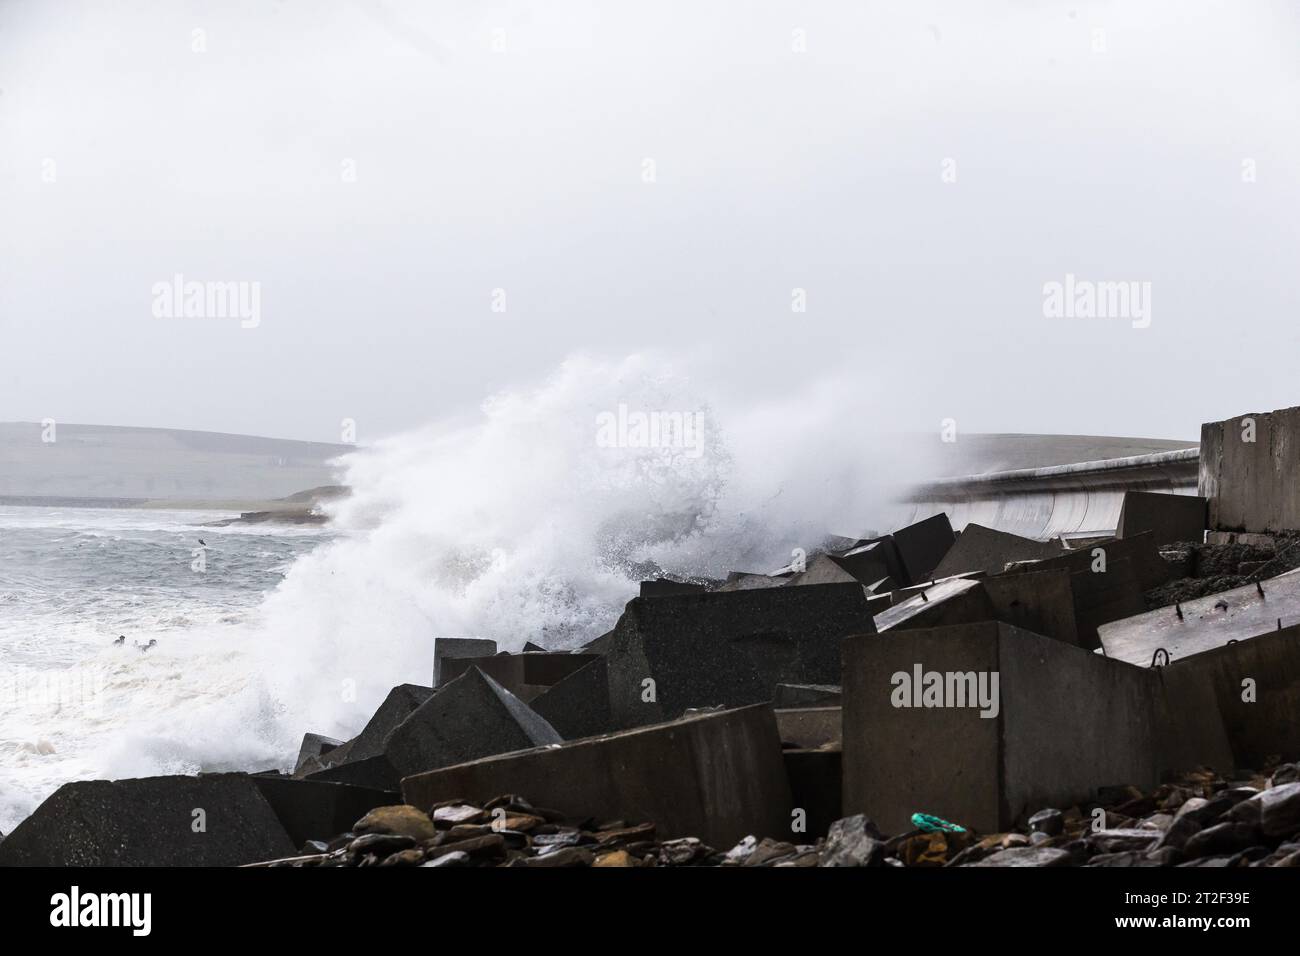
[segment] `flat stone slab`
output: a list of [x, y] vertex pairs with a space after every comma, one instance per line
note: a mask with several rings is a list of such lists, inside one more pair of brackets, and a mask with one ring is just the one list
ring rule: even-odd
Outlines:
[[297, 848], [252, 776], [240, 772], [191, 776], [165, 776], [113, 781], [86, 781], [64, 784], [0, 843], [0, 866], [233, 866], [295, 854]]
[[1175, 661], [1225, 645], [1231, 640], [1246, 640], [1277, 630], [1279, 618], [1284, 628], [1300, 621], [1300, 568], [1261, 582], [1259, 586], [1249, 585], [1183, 602], [1175, 607], [1161, 608], [1104, 624], [1098, 629], [1101, 645], [1109, 658], [1149, 667], [1157, 650], [1163, 648]]
[[487, 800], [504, 793], [526, 794], [531, 802], [577, 816], [655, 821], [659, 839], [694, 836], [715, 847], [730, 847], [749, 834], [781, 835], [791, 827], [791, 798], [775, 718], [769, 706], [761, 705], [695, 715], [666, 723], [535, 750], [502, 755], [405, 778], [401, 783], [405, 802], [424, 810], [446, 799]]
[[876, 631], [882, 633], [896, 629], [932, 627], [994, 619], [994, 609], [980, 581], [972, 578], [953, 577], [935, 582], [874, 616]]

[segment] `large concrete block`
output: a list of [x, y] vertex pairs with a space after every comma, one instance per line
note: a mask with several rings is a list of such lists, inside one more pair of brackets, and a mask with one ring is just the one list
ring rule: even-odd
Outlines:
[[[113, 781], [83, 781], [63, 785], [0, 843], [0, 866], [232, 866], [290, 855], [297, 849], [253, 777], [239, 772], [193, 776], [166, 776]], [[202, 811], [203, 831], [195, 832], [196, 811]]]
[[989, 598], [995, 619], [1072, 645], [1080, 646], [1071, 573], [1064, 569], [1042, 571], [1010, 572], [989, 577], [980, 582]]
[[308, 765], [310, 761], [316, 761], [318, 766], [319, 758], [343, 745], [344, 741], [313, 733], [306, 733], [303, 738], [295, 765], [295, 772], [303, 771]]
[[826, 554], [815, 556], [808, 564], [805, 571], [793, 574], [788, 580], [787, 586], [802, 586], [818, 584], [830, 584], [853, 583], [866, 584], [871, 582], [860, 581], [842, 566], [836, 557]]
[[632, 727], [678, 716], [689, 707], [738, 706], [769, 701], [776, 683], [835, 683], [839, 674], [838, 640], [850, 633], [875, 632], [865, 591], [858, 583], [825, 585], [633, 599], [618, 622], [607, 654], [611, 715], [617, 727]]
[[[1221, 727], [1235, 767], [1261, 768], [1269, 758], [1295, 759], [1300, 756], [1300, 624], [1178, 659], [1168, 666], [1159, 669], [1171, 686], [1177, 687], [1186, 703], [1170, 717], [1185, 737], [1195, 734], [1196, 740], [1211, 739], [1216, 721]], [[1203, 759], [1199, 762], [1225, 769], [1230, 765]]]
[[478, 668], [472, 669], [443, 685], [390, 733], [384, 744], [384, 755], [400, 777], [506, 752], [559, 743], [563, 740], [555, 729], [520, 700]]
[[490, 656], [497, 653], [497, 644], [494, 640], [473, 638], [439, 638], [435, 639], [433, 686], [438, 688], [447, 678], [443, 677], [443, 661], [461, 658], [474, 658]]
[[545, 720], [567, 741], [608, 733], [615, 729], [610, 709], [610, 693], [606, 657], [598, 655], [583, 667], [547, 689], [530, 703], [534, 711]]
[[1294, 570], [1254, 585], [1248, 585], [1113, 621], [1099, 627], [1100, 641], [1108, 657], [1144, 666], [1151, 665], [1157, 650], [1164, 649], [1173, 662], [1222, 646], [1232, 640], [1244, 640], [1272, 632], [1300, 621], [1300, 570]]
[[1199, 542], [1203, 540], [1208, 520], [1207, 499], [1198, 496], [1136, 491], [1125, 491], [1116, 536], [1121, 539], [1145, 532], [1151, 532], [1157, 545], [1179, 542]]
[[1209, 527], [1215, 531], [1274, 532], [1300, 529], [1300, 483], [1294, 479], [1300, 471], [1300, 406], [1265, 413], [1252, 413], [1224, 421], [1202, 424], [1199, 460], [1198, 493], [1209, 500]]
[[396, 791], [352, 786], [339, 783], [296, 779], [275, 774], [257, 774], [252, 778], [263, 797], [267, 800], [295, 846], [300, 847], [310, 839], [326, 841], [352, 828], [353, 824], [373, 808], [401, 802]]
[[1044, 559], [1060, 555], [1063, 549], [1059, 541], [1042, 542], [971, 523], [967, 525], [932, 573], [935, 578], [944, 578], [965, 572], [982, 571], [990, 575], [1002, 572], [1007, 564], [1020, 561]]
[[639, 597], [652, 597], [677, 594], [696, 593], [709, 589], [706, 585], [687, 582], [678, 582], [667, 579], [656, 579], [640, 581]]
[[538, 651], [518, 654], [497, 654], [492, 656], [445, 659], [442, 665], [442, 684], [447, 683], [476, 667], [525, 702], [530, 702], [545, 690], [597, 658], [599, 654]]
[[[928, 812], [987, 833], [1003, 830], [1043, 806], [1064, 806], [1087, 797], [1102, 781], [1154, 786], [1158, 778], [1157, 676], [1152, 673], [999, 622], [851, 637], [844, 642], [843, 704], [844, 814], [865, 813], [889, 832], [909, 830], [911, 813]], [[911, 696], [918, 668], [923, 688], [935, 673], [950, 695], [939, 699], [948, 706], [895, 706], [928, 700]], [[985, 700], [975, 693], [982, 678]]]
[[424, 810], [445, 799], [487, 800], [505, 793], [524, 794], [534, 805], [551, 807], [574, 816], [656, 822], [659, 838], [694, 836], [717, 848], [728, 848], [748, 834], [778, 836], [789, 831], [791, 820], [790, 792], [773, 711], [764, 705], [690, 716], [671, 722], [546, 748], [498, 756], [405, 778], [401, 784], [405, 801]]
[[956, 538], [947, 514], [942, 512], [895, 531], [892, 536], [909, 583], [921, 582], [931, 580], [935, 569], [951, 549]]
[[360, 733], [353, 739], [325, 754], [321, 759], [326, 766], [336, 766], [341, 763], [361, 760], [383, 754], [386, 740], [393, 730], [423, 703], [433, 696], [435, 689], [418, 685], [404, 684], [393, 688]]

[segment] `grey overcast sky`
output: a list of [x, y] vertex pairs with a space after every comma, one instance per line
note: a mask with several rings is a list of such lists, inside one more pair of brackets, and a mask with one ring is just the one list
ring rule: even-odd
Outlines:
[[[870, 385], [875, 414], [889, 426], [935, 428], [948, 416], [970, 431], [1038, 431], [1196, 438], [1199, 421], [1300, 403], [1295, 367], [1300, 326], [1300, 5], [1289, 2], [753, 2], [400, 2], [392, 0], [101, 3], [0, 1], [0, 418], [195, 428], [334, 441], [342, 418], [355, 418], [362, 440], [472, 411], [487, 394], [542, 378], [575, 352], [614, 357], [651, 350], [679, 365], [703, 391], [746, 403], [833, 378]], [[188, 280], [260, 283], [260, 319], [156, 317], [153, 286], [179, 273]], [[1044, 284], [1077, 279], [1150, 283], [1149, 328], [1129, 319], [1045, 316]]]

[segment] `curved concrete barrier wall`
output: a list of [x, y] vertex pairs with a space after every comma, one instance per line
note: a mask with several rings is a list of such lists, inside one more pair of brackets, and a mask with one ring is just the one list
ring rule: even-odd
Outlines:
[[955, 530], [973, 523], [1033, 538], [1080, 537], [1111, 534], [1117, 528], [1124, 492], [1134, 490], [1190, 495], [1197, 494], [1199, 452], [1197, 446], [1169, 452], [936, 480], [915, 488], [904, 500], [912, 515], [904, 524], [922, 519], [940, 511], [946, 511]]

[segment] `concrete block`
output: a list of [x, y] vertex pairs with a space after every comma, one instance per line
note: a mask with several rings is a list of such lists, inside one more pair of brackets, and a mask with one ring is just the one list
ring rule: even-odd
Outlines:
[[[1043, 806], [1065, 806], [1088, 797], [1100, 781], [1123, 781], [1153, 787], [1158, 778], [1157, 676], [1151, 671], [1107, 659], [1081, 649], [1001, 623], [980, 623], [848, 638], [844, 643], [843, 704], [844, 814], [865, 813], [887, 832], [905, 832], [913, 812], [928, 812], [986, 833], [1001, 831]], [[954, 706], [895, 706], [916, 701], [908, 692], [918, 670], [941, 675]], [[959, 675], [983, 680], [987, 700], [996, 700], [997, 707], [961, 706], [955, 691], [966, 688]]]
[[932, 580], [934, 571], [955, 543], [956, 538], [947, 514], [940, 512], [930, 517], [893, 532], [892, 538], [899, 554], [904, 571], [910, 584]]
[[1136, 491], [1125, 491], [1115, 537], [1122, 539], [1145, 532], [1152, 532], [1156, 546], [1180, 542], [1202, 542], [1208, 521], [1208, 501], [1198, 496]]
[[1300, 756], [1300, 652], [1300, 624], [1178, 659], [1159, 670], [1170, 685], [1179, 689], [1186, 703], [1175, 711], [1171, 719], [1185, 737], [1192, 736], [1198, 741], [1211, 740], [1216, 721], [1222, 728], [1233, 763], [1214, 763], [1204, 758], [1200, 762], [1218, 768], [1237, 767], [1258, 768], [1279, 755], [1290, 761]]
[[507, 690], [477, 667], [443, 685], [389, 734], [383, 753], [400, 777], [465, 762], [500, 753], [559, 743], [563, 740], [553, 727]]
[[856, 579], [865, 584], [888, 577], [902, 584], [916, 583], [908, 574], [897, 545], [892, 536], [885, 536], [861, 542], [838, 556], [842, 564]]
[[[297, 849], [253, 777], [238, 772], [192, 776], [166, 776], [113, 781], [82, 781], [62, 785], [0, 843], [0, 866], [233, 866], [295, 854]], [[194, 832], [195, 809], [204, 810], [206, 832]]]
[[776, 686], [772, 703], [774, 708], [785, 709], [814, 706], [839, 706], [842, 691], [839, 685], [782, 684]]
[[334, 750], [343, 744], [343, 741], [313, 733], [306, 733], [303, 738], [295, 765], [295, 772], [301, 771], [307, 764], [309, 760], [315, 760]]
[[810, 750], [839, 745], [842, 732], [842, 715], [840, 706], [820, 706], [783, 709], [775, 709], [779, 736], [784, 747]]
[[1042, 542], [971, 523], [967, 525], [932, 573], [935, 578], [943, 578], [964, 572], [981, 571], [991, 575], [1002, 572], [1008, 563], [1029, 560], [1039, 560], [1059, 555], [1063, 549], [1059, 541]]
[[832, 823], [843, 817], [841, 796], [842, 782], [842, 753], [838, 750], [794, 750], [786, 749], [783, 756], [791, 793], [791, 801], [794, 809], [804, 811], [806, 829], [801, 833], [794, 833], [788, 839], [797, 843], [814, 843], [817, 838], [826, 836]]
[[531, 652], [526, 654], [498, 654], [491, 656], [448, 659], [443, 662], [442, 673], [443, 685], [476, 667], [525, 702], [529, 703], [545, 690], [592, 661], [599, 655], [593, 653]]
[[874, 619], [876, 630], [881, 633], [908, 628], [924, 628], [991, 620], [995, 618], [993, 605], [979, 580], [964, 578], [949, 578], [918, 589], [916, 593], [876, 615]]
[[708, 589], [705, 585], [686, 582], [678, 582], [666, 579], [640, 581], [639, 597], [651, 597], [676, 594], [697, 593]]
[[1202, 425], [1199, 459], [1198, 494], [1209, 499], [1209, 527], [1214, 530], [1266, 533], [1300, 529], [1300, 484], [1294, 478], [1300, 471], [1300, 406], [1265, 413], [1251, 413], [1231, 419]]
[[325, 755], [323, 762], [330, 765], [365, 759], [383, 754], [388, 735], [422, 704], [433, 696], [435, 689], [418, 685], [404, 684], [393, 688], [357, 737]]
[[630, 727], [676, 717], [690, 707], [737, 706], [770, 701], [777, 683], [833, 683], [839, 678], [839, 640], [848, 634], [875, 632], [864, 588], [855, 583], [633, 599], [618, 622], [607, 655], [612, 719], [618, 727]]
[[747, 835], [788, 833], [791, 819], [790, 791], [773, 712], [763, 705], [697, 715], [635, 730], [567, 743], [560, 746], [498, 756], [405, 778], [401, 784], [405, 802], [424, 810], [445, 799], [487, 800], [505, 793], [526, 794], [535, 805], [551, 807], [579, 818], [589, 816], [656, 822], [658, 838], [696, 836], [715, 848], [728, 848]]
[[391, 790], [400, 783], [400, 775], [383, 753], [376, 755], [338, 763], [308, 773], [301, 777], [304, 781], [332, 783], [373, 790]]
[[547, 689], [530, 702], [530, 706], [567, 741], [608, 733], [615, 729], [610, 710], [610, 694], [606, 657], [598, 655], [587, 664]]
[[435, 639], [433, 686], [438, 687], [443, 682], [442, 671], [442, 662], [449, 659], [490, 656], [497, 653], [497, 644], [494, 640], [473, 638], [439, 638]]
[[351, 828], [355, 822], [375, 807], [391, 805], [401, 801], [396, 791], [353, 786], [332, 782], [301, 780], [274, 774], [257, 774], [252, 778], [261, 794], [269, 803], [293, 844], [300, 849], [306, 841], [313, 839], [327, 841]]
[[1070, 572], [1064, 569], [1042, 571], [1010, 572], [983, 579], [981, 583], [989, 598], [995, 619], [1076, 646], [1081, 646], [1076, 619], [1076, 610]]
[[1272, 632], [1300, 621], [1300, 570], [1294, 570], [1261, 582], [1187, 601], [1177, 605], [1134, 615], [1102, 625], [1099, 629], [1100, 641], [1108, 657], [1143, 666], [1150, 665], [1157, 650], [1164, 648], [1172, 662], [1225, 645], [1229, 640], [1245, 640]]
[[788, 578], [787, 586], [803, 586], [817, 584], [867, 583], [859, 580], [841, 566], [838, 559], [831, 555], [823, 554], [815, 557], [809, 562], [805, 571], [797, 573]]
[[730, 592], [760, 589], [779, 588], [788, 583], [788, 578], [757, 573], [741, 572], [730, 572], [722, 585], [714, 590], [718, 592]]

